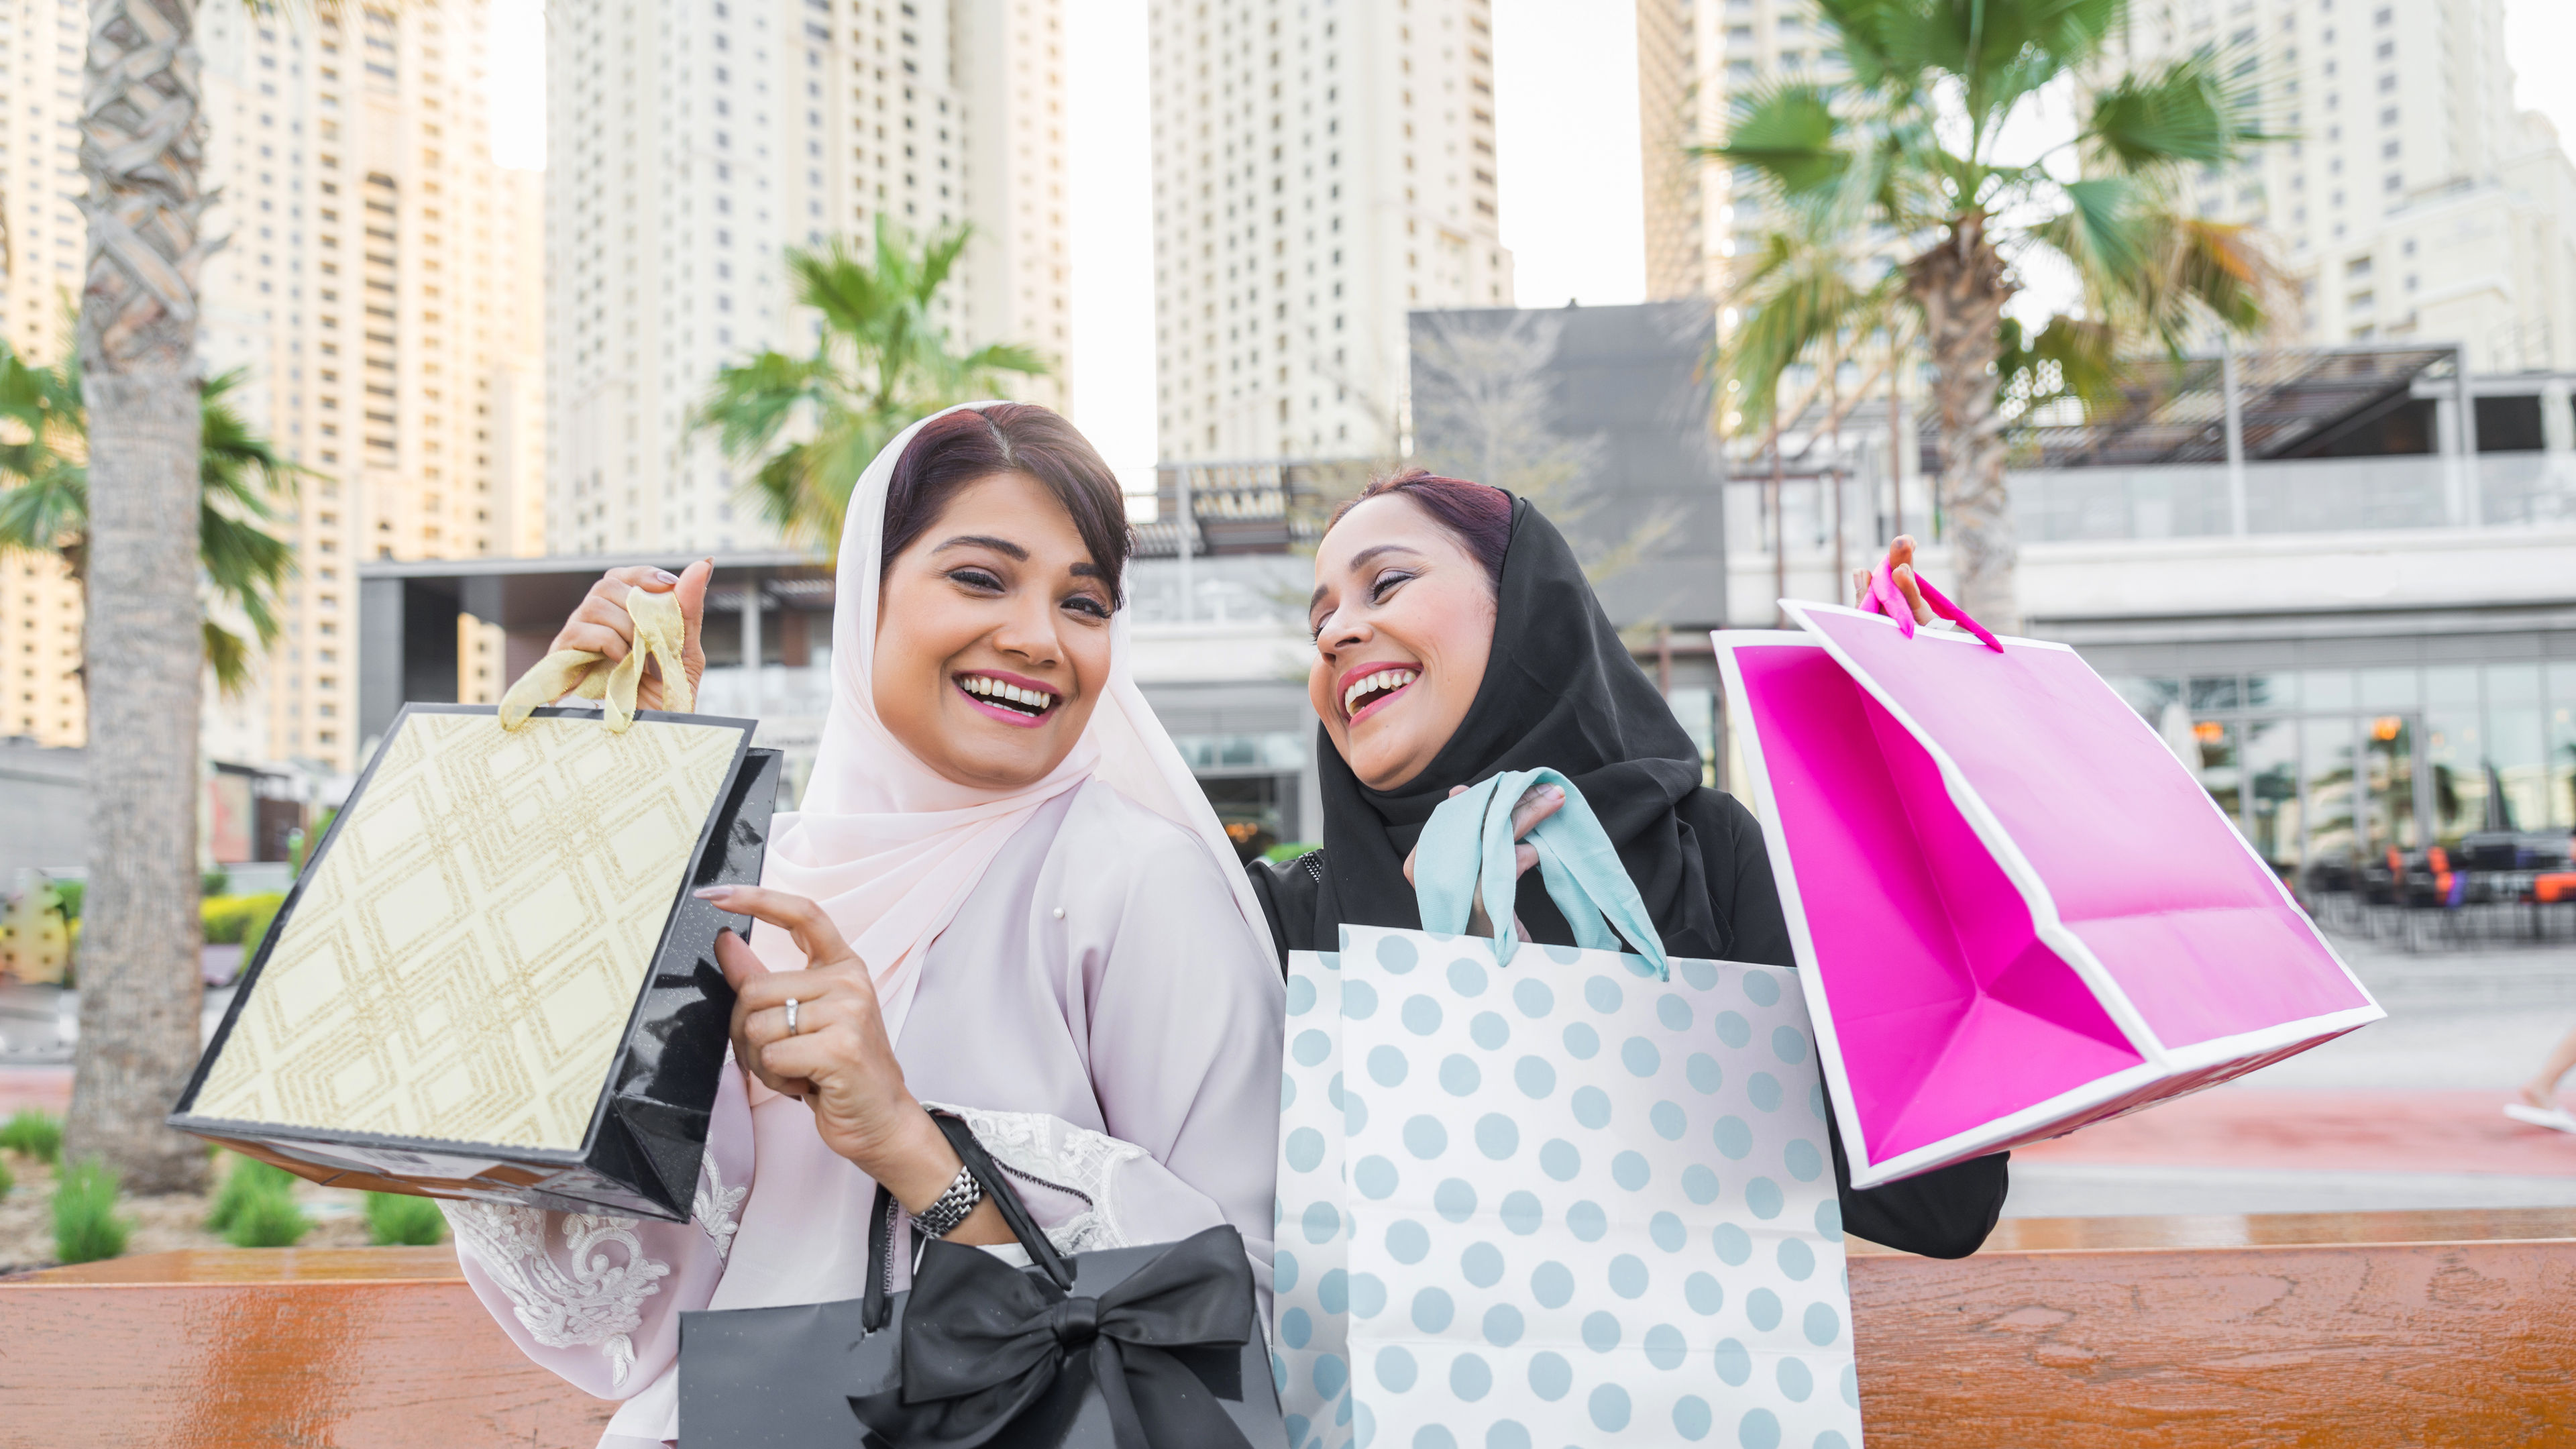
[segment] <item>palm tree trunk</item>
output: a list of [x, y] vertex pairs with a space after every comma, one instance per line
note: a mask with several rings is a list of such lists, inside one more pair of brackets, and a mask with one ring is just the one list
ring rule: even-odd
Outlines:
[[80, 958], [80, 1038], [65, 1152], [103, 1158], [136, 1193], [196, 1189], [206, 1173], [202, 1146], [162, 1126], [196, 1061], [202, 996], [197, 872], [198, 726], [203, 645], [196, 556], [201, 412], [196, 356], [198, 268], [208, 250], [198, 238], [202, 128], [190, 0], [92, 0], [81, 161], [88, 176], [88, 269], [78, 336], [89, 425], [89, 608], [85, 641], [92, 855]]
[[1935, 365], [1934, 398], [1940, 417], [1949, 529], [1958, 571], [1956, 587], [1960, 607], [1998, 633], [2020, 631], [2016, 589], [2017, 549], [2007, 493], [2003, 423], [1997, 404], [1994, 367], [1999, 354], [1998, 329], [2006, 303], [2016, 289], [1985, 231], [1983, 214], [1971, 212], [1956, 220], [1942, 243], [1909, 263], [1909, 288], [1922, 309]]

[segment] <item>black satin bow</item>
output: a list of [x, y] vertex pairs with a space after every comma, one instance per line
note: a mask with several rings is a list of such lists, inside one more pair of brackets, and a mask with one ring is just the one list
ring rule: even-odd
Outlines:
[[[986, 1445], [1057, 1446], [1072, 1427], [1089, 1385], [1100, 1389], [1118, 1449], [1252, 1449], [1217, 1398], [1241, 1399], [1241, 1349], [1254, 1331], [1254, 1285], [1239, 1233], [1217, 1226], [1183, 1240], [1097, 1298], [1068, 1296], [1044, 1280], [976, 1249], [936, 1241], [926, 1244], [901, 1325], [901, 1386], [848, 1400], [856, 1416], [882, 1445], [963, 1449]], [[1089, 1384], [1077, 1370], [1080, 1357], [1089, 1359]]]

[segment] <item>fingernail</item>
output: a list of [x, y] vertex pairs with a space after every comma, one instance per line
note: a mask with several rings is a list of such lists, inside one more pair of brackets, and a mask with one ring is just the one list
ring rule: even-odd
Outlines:
[[713, 902], [721, 903], [731, 898], [734, 888], [726, 884], [697, 889], [693, 894], [696, 898]]
[[1553, 800], [1560, 800], [1565, 796], [1562, 788], [1556, 785], [1551, 784], [1542, 787], [1541, 793], [1543, 797]]
[[679, 581], [678, 576], [666, 570], [656, 569], [653, 575], [657, 581], [667, 586], [675, 586]]

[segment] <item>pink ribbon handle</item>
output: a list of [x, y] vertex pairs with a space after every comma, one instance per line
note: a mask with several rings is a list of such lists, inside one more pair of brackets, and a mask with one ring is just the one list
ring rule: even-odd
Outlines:
[[[1864, 611], [1882, 613], [1897, 622], [1904, 637], [1911, 639], [1917, 629], [1912, 609], [1893, 579], [1891, 562], [1883, 558], [1872, 578], [1861, 606]], [[1995, 636], [1954, 604], [1917, 571], [1916, 581], [1923, 598], [1936, 614], [1954, 621], [1996, 652], [2003, 652], [2003, 647]]]

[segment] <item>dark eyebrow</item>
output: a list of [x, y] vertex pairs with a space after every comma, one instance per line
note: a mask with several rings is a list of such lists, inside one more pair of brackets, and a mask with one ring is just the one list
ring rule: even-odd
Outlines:
[[1076, 577], [1105, 580], [1107, 575], [1097, 564], [1086, 562], [1079, 562], [1071, 566], [1070, 573]]
[[[1374, 546], [1362, 551], [1353, 557], [1348, 566], [1354, 572], [1364, 567], [1373, 560], [1384, 554], [1397, 553], [1420, 558], [1419, 552], [1401, 544], [1388, 543]], [[1308, 606], [1310, 615], [1316, 605], [1321, 602], [1329, 586], [1320, 583], [1310, 596]]]
[[982, 546], [992, 549], [1016, 561], [1026, 562], [1030, 555], [1026, 549], [1014, 543], [997, 537], [980, 535], [964, 535], [949, 539], [938, 546], [933, 553], [960, 547]]

